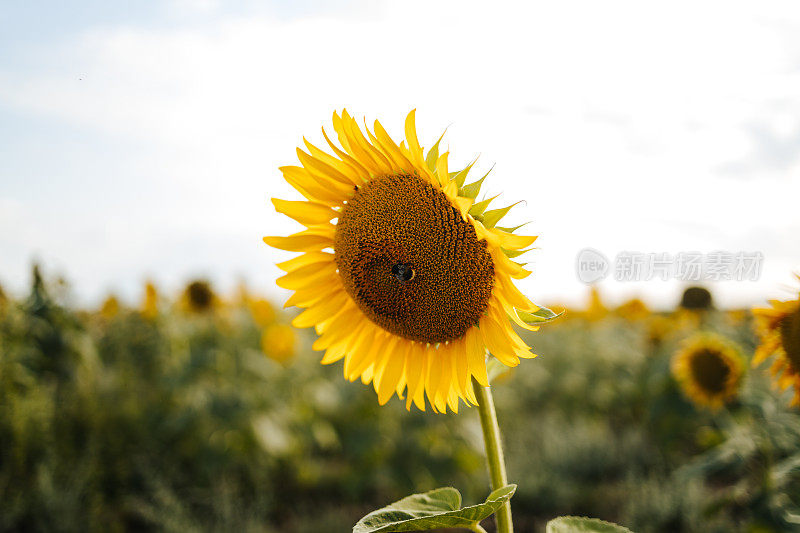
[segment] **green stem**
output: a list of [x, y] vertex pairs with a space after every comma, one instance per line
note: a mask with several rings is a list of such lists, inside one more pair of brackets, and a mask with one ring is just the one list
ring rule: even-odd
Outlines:
[[[507, 485], [507, 477], [499, 429], [494, 404], [490, 387], [482, 387], [473, 377], [473, 384], [478, 402], [478, 407], [485, 445], [492, 490], [496, 490]], [[507, 501], [495, 514], [498, 533], [513, 533], [513, 527], [510, 503]]]
[[475, 524], [471, 526], [470, 525], [469, 529], [476, 533], [487, 533], [487, 531], [479, 524]]

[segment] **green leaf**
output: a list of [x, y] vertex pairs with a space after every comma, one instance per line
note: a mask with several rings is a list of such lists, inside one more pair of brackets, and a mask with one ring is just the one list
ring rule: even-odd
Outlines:
[[[503, 248], [501, 248], [501, 249], [506, 256], [510, 258], [514, 258], [524, 254], [525, 253], [535, 248], [531, 248], [520, 250], [507, 250]], [[501, 228], [497, 228], [495, 229], [499, 229]]]
[[477, 160], [477, 158], [471, 162], [471, 163], [461, 170], [457, 172], [451, 172], [450, 175], [451, 180], [454, 180], [457, 186], [460, 190], [462, 188], [469, 172]]
[[505, 227], [495, 226], [495, 229], [507, 232], [508, 233], [512, 233], [516, 231], [518, 229], [528, 224], [530, 222], [525, 222], [525, 223], [512, 227]]
[[540, 307], [536, 312], [528, 312], [517, 310], [518, 316], [525, 322], [529, 324], [543, 323], [551, 321], [564, 314], [564, 311], [557, 314], [548, 308]]
[[497, 198], [498, 194], [496, 196], [489, 198], [483, 200], [472, 205], [468, 213], [474, 216], [482, 215], [486, 208], [493, 200]]
[[461, 494], [452, 487], [439, 488], [425, 493], [411, 495], [363, 517], [353, 528], [353, 533], [367, 533], [421, 531], [439, 528], [469, 528], [491, 515], [513, 496], [517, 485], [508, 485], [490, 493], [484, 503], [461, 508]]
[[494, 227], [510, 210], [512, 208], [520, 202], [517, 202], [506, 207], [487, 211], [483, 214], [484, 220], [483, 224], [487, 227]]
[[491, 172], [494, 167], [494, 165], [482, 178], [461, 188], [460, 195], [472, 199], [476, 199], [480, 191], [482, 183]]
[[426, 157], [426, 163], [428, 167], [431, 172], [435, 172], [436, 168], [436, 164], [438, 160], [439, 156], [439, 144], [443, 138], [447, 130], [445, 130], [435, 144], [430, 148]]
[[619, 525], [597, 519], [580, 517], [567, 516], [554, 519], [547, 523], [545, 533], [632, 533], [631, 530]]

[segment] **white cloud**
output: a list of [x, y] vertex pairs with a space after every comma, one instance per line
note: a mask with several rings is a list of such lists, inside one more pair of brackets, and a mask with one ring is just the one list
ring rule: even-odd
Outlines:
[[[481, 151], [483, 168], [498, 163], [488, 188], [507, 202], [526, 198], [514, 215], [540, 235], [542, 250], [533, 255], [536, 274], [525, 284], [531, 294], [576, 300], [583, 290], [572, 272], [576, 252], [589, 245], [613, 255], [621, 250], [677, 252], [682, 250], [749, 249], [760, 242], [752, 234], [769, 234], [800, 225], [796, 209], [800, 180], [800, 160], [777, 167], [750, 155], [760, 149], [751, 129], [756, 123], [780, 139], [790, 139], [800, 124], [786, 118], [800, 112], [800, 47], [790, 29], [800, 30], [800, 11], [791, 3], [673, 3], [659, 7], [638, 2], [501, 3], [386, 2], [366, 13], [345, 12], [288, 20], [263, 16], [221, 18], [217, 24], [165, 29], [117, 27], [88, 30], [78, 41], [61, 45], [26, 73], [0, 70], [0, 102], [18, 111], [78, 125], [146, 149], [128, 157], [140, 167], [143, 190], [164, 190], [170, 201], [134, 224], [123, 216], [104, 227], [108, 239], [87, 244], [101, 257], [124, 258], [128, 275], [139, 267], [170, 271], [173, 279], [192, 262], [150, 258], [147, 251], [163, 240], [203, 243], [202, 235], [242, 239], [242, 247], [258, 234], [286, 232], [291, 225], [269, 209], [267, 197], [292, 195], [275, 168], [294, 161], [294, 147], [304, 134], [317, 141], [333, 110], [342, 107], [380, 120], [399, 136], [404, 113], [417, 106], [419, 127], [429, 142], [451, 123], [447, 139], [457, 161], [465, 162]], [[722, 297], [730, 302], [756, 298], [785, 279], [800, 258], [796, 240], [770, 250], [771, 275], [760, 283], [724, 287]], [[266, 284], [277, 272], [268, 264], [233, 264], [254, 258], [249, 250], [230, 247], [230, 271], [243, 270]], [[66, 248], [60, 256], [83, 290], [98, 292], [96, 273]], [[674, 287], [656, 284], [640, 287], [662, 301], [674, 298]], [[122, 283], [118, 261], [107, 261], [104, 284]], [[28, 243], [28, 249], [47, 249], [58, 244], [47, 238]], [[750, 166], [732, 177], [724, 169], [745, 159]], [[140, 198], [119, 204], [142, 214]], [[610, 291], [627, 292], [631, 287], [607, 282]], [[95, 207], [87, 202], [84, 225], [89, 224]], [[114, 245], [123, 233], [131, 246]], [[39, 235], [53, 235], [53, 228], [43, 227]], [[224, 262], [206, 263], [224, 271]], [[78, 221], [63, 220], [67, 229]], [[213, 255], [207, 248], [198, 257]]]

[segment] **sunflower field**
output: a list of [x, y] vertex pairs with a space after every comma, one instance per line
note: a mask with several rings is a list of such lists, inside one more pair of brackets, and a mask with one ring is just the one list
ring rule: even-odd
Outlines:
[[[423, 413], [396, 399], [380, 407], [371, 388], [341, 379], [342, 362], [320, 366], [312, 332], [289, 327], [294, 314], [242, 287], [235, 295], [218, 295], [207, 281], [194, 281], [181, 294], [168, 296], [149, 283], [135, 305], [110, 298], [97, 310], [76, 309], [66, 284], [50, 280], [35, 270], [29, 295], [0, 298], [0, 531], [203, 531], [348, 532], [364, 514], [408, 494], [448, 484], [459, 489], [467, 503], [482, 501], [488, 491], [480, 422], [475, 408], [444, 414]], [[533, 364], [490, 370], [511, 480], [520, 485], [512, 501], [517, 532], [542, 531], [549, 520], [559, 515], [585, 515], [615, 522], [639, 532], [792, 531], [800, 525], [800, 415], [790, 404], [792, 392], [773, 388], [767, 366], [750, 364], [758, 344], [751, 312], [683, 308], [655, 313], [637, 299], [609, 310], [596, 293], [591, 306], [570, 311], [534, 335], [520, 334], [540, 355]], [[495, 523], [486, 519], [482, 525], [491, 532]]]

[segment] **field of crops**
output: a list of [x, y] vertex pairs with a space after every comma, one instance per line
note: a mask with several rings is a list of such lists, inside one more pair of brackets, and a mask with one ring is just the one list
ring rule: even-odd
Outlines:
[[[458, 487], [469, 504], [483, 499], [489, 490], [476, 409], [462, 408], [458, 415], [408, 412], [399, 400], [379, 408], [372, 388], [341, 379], [341, 365], [322, 366], [310, 346], [311, 334], [287, 327], [290, 315], [244, 291], [224, 299], [202, 283], [191, 284], [183, 296], [170, 301], [149, 287], [140, 306], [125, 307], [112, 298], [96, 311], [68, 309], [65, 287], [37, 278], [27, 299], [3, 300], [0, 321], [0, 530], [117, 531], [147, 527], [171, 531], [220, 530], [308, 532], [348, 531], [363, 514], [412, 492], [448, 485]], [[748, 361], [756, 343], [749, 313], [723, 311], [651, 313], [635, 303], [610, 311], [597, 302], [590, 310], [576, 310], [527, 338], [541, 356], [495, 378], [495, 398], [505, 438], [510, 481], [522, 483], [512, 502], [518, 531], [536, 531], [555, 515], [579, 514], [616, 521], [636, 531], [785, 531], [800, 519], [796, 496], [800, 495], [800, 417], [770, 385], [767, 372], [747, 366], [733, 397], [717, 410], [689, 401], [670, 372], [670, 360], [677, 349], [699, 329], [716, 332], [736, 345]]]

